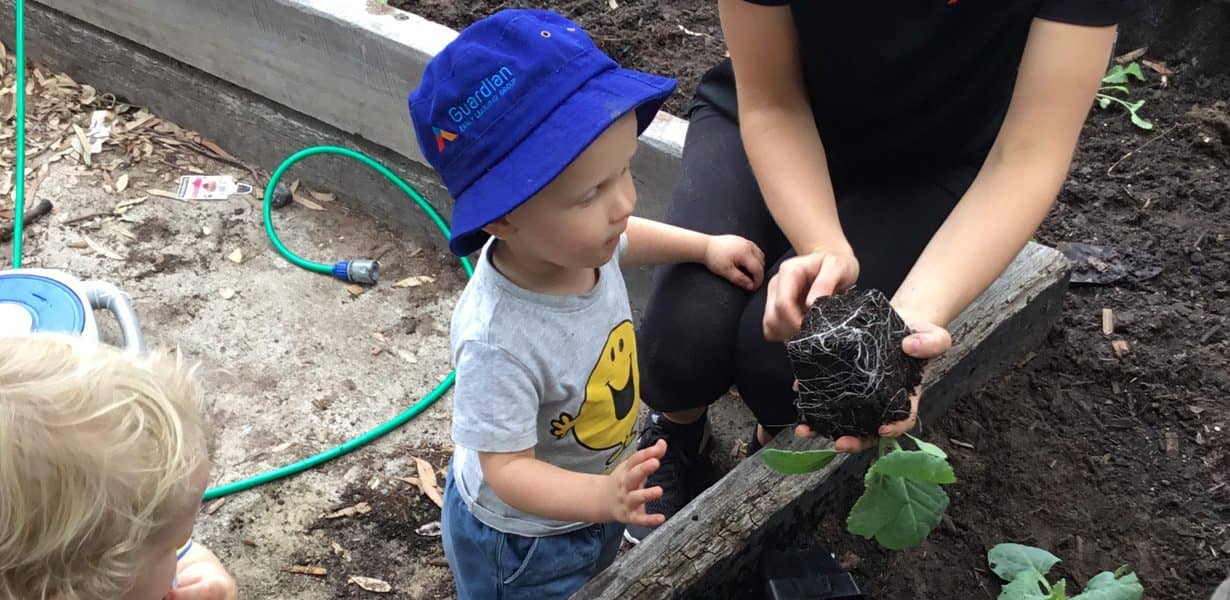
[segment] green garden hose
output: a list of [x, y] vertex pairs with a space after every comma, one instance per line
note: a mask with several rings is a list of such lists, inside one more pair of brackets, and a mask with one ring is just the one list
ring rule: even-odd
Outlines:
[[[350, 158], [368, 166], [399, 187], [428, 215], [447, 239], [451, 235], [448, 226], [435, 209], [412, 187], [386, 167], [368, 156], [353, 150], [332, 146], [319, 146], [304, 149], [287, 158], [274, 172], [265, 191], [263, 215], [266, 232], [276, 250], [291, 262], [308, 270], [337, 276], [347, 280], [374, 284], [379, 270], [374, 261], [342, 261], [333, 265], [307, 261], [294, 254], [279, 240], [272, 223], [272, 204], [279, 180], [291, 166], [303, 159], [320, 154], [332, 154]], [[299, 473], [349, 453], [400, 427], [425, 410], [449, 390], [455, 379], [455, 372], [450, 372], [432, 391], [394, 418], [353, 439], [326, 451], [280, 468], [207, 490], [203, 496], [206, 501], [230, 495]], [[16, 137], [15, 206], [13, 244], [13, 269], [21, 267], [24, 220], [25, 138], [26, 134], [25, 99], [24, 0], [16, 0], [15, 31], [16, 88]], [[460, 261], [468, 277], [474, 271], [468, 259], [463, 256]]]

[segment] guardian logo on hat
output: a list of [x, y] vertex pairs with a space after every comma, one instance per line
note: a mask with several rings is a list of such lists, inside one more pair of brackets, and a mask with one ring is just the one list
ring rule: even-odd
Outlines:
[[538, 10], [505, 10], [472, 24], [428, 63], [420, 84], [409, 96], [409, 108], [419, 146], [454, 198], [450, 248], [456, 255], [469, 255], [480, 249], [487, 237], [481, 227], [507, 214], [546, 186], [615, 121], [632, 110], [637, 114], [638, 133], [644, 130], [676, 85], [673, 80], [622, 68], [595, 46], [579, 26], [556, 13]]

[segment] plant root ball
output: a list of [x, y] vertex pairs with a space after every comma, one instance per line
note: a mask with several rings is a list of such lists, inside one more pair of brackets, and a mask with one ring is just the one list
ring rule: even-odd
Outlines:
[[910, 413], [909, 396], [921, 381], [923, 361], [909, 356], [901, 349], [902, 340], [912, 332], [891, 306], [887, 297], [878, 290], [863, 291], [852, 289], [844, 293], [818, 298], [804, 317], [802, 328], [787, 344], [787, 353], [799, 384], [796, 402], [801, 421], [818, 433], [833, 439], [847, 435], [863, 437], [878, 435], [879, 426], [908, 418]]

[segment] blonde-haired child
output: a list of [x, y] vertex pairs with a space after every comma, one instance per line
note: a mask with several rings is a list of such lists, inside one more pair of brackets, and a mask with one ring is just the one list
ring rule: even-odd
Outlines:
[[209, 468], [206, 425], [200, 407], [201, 391], [192, 372], [178, 358], [158, 353], [132, 357], [110, 347], [84, 348], [72, 338], [44, 334], [0, 338], [0, 598], [74, 600], [117, 598], [136, 600], [236, 599], [236, 585], [210, 550], [189, 540], [199, 507]]

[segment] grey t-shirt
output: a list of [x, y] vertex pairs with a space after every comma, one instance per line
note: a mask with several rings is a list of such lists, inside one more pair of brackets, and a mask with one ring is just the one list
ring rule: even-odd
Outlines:
[[490, 263], [488, 242], [452, 316], [451, 345], [456, 373], [452, 435], [455, 446], [453, 470], [458, 491], [476, 518], [499, 531], [526, 536], [555, 535], [584, 527], [586, 523], [558, 521], [520, 511], [503, 502], [484, 481], [477, 452], [517, 452], [533, 447], [537, 459], [571, 471], [594, 474], [608, 473], [631, 453], [640, 400], [636, 345], [627, 292], [618, 261], [628, 242], [623, 236], [611, 261], [600, 267], [596, 286], [585, 294], [566, 296], [545, 295], [521, 288], [500, 274]]

